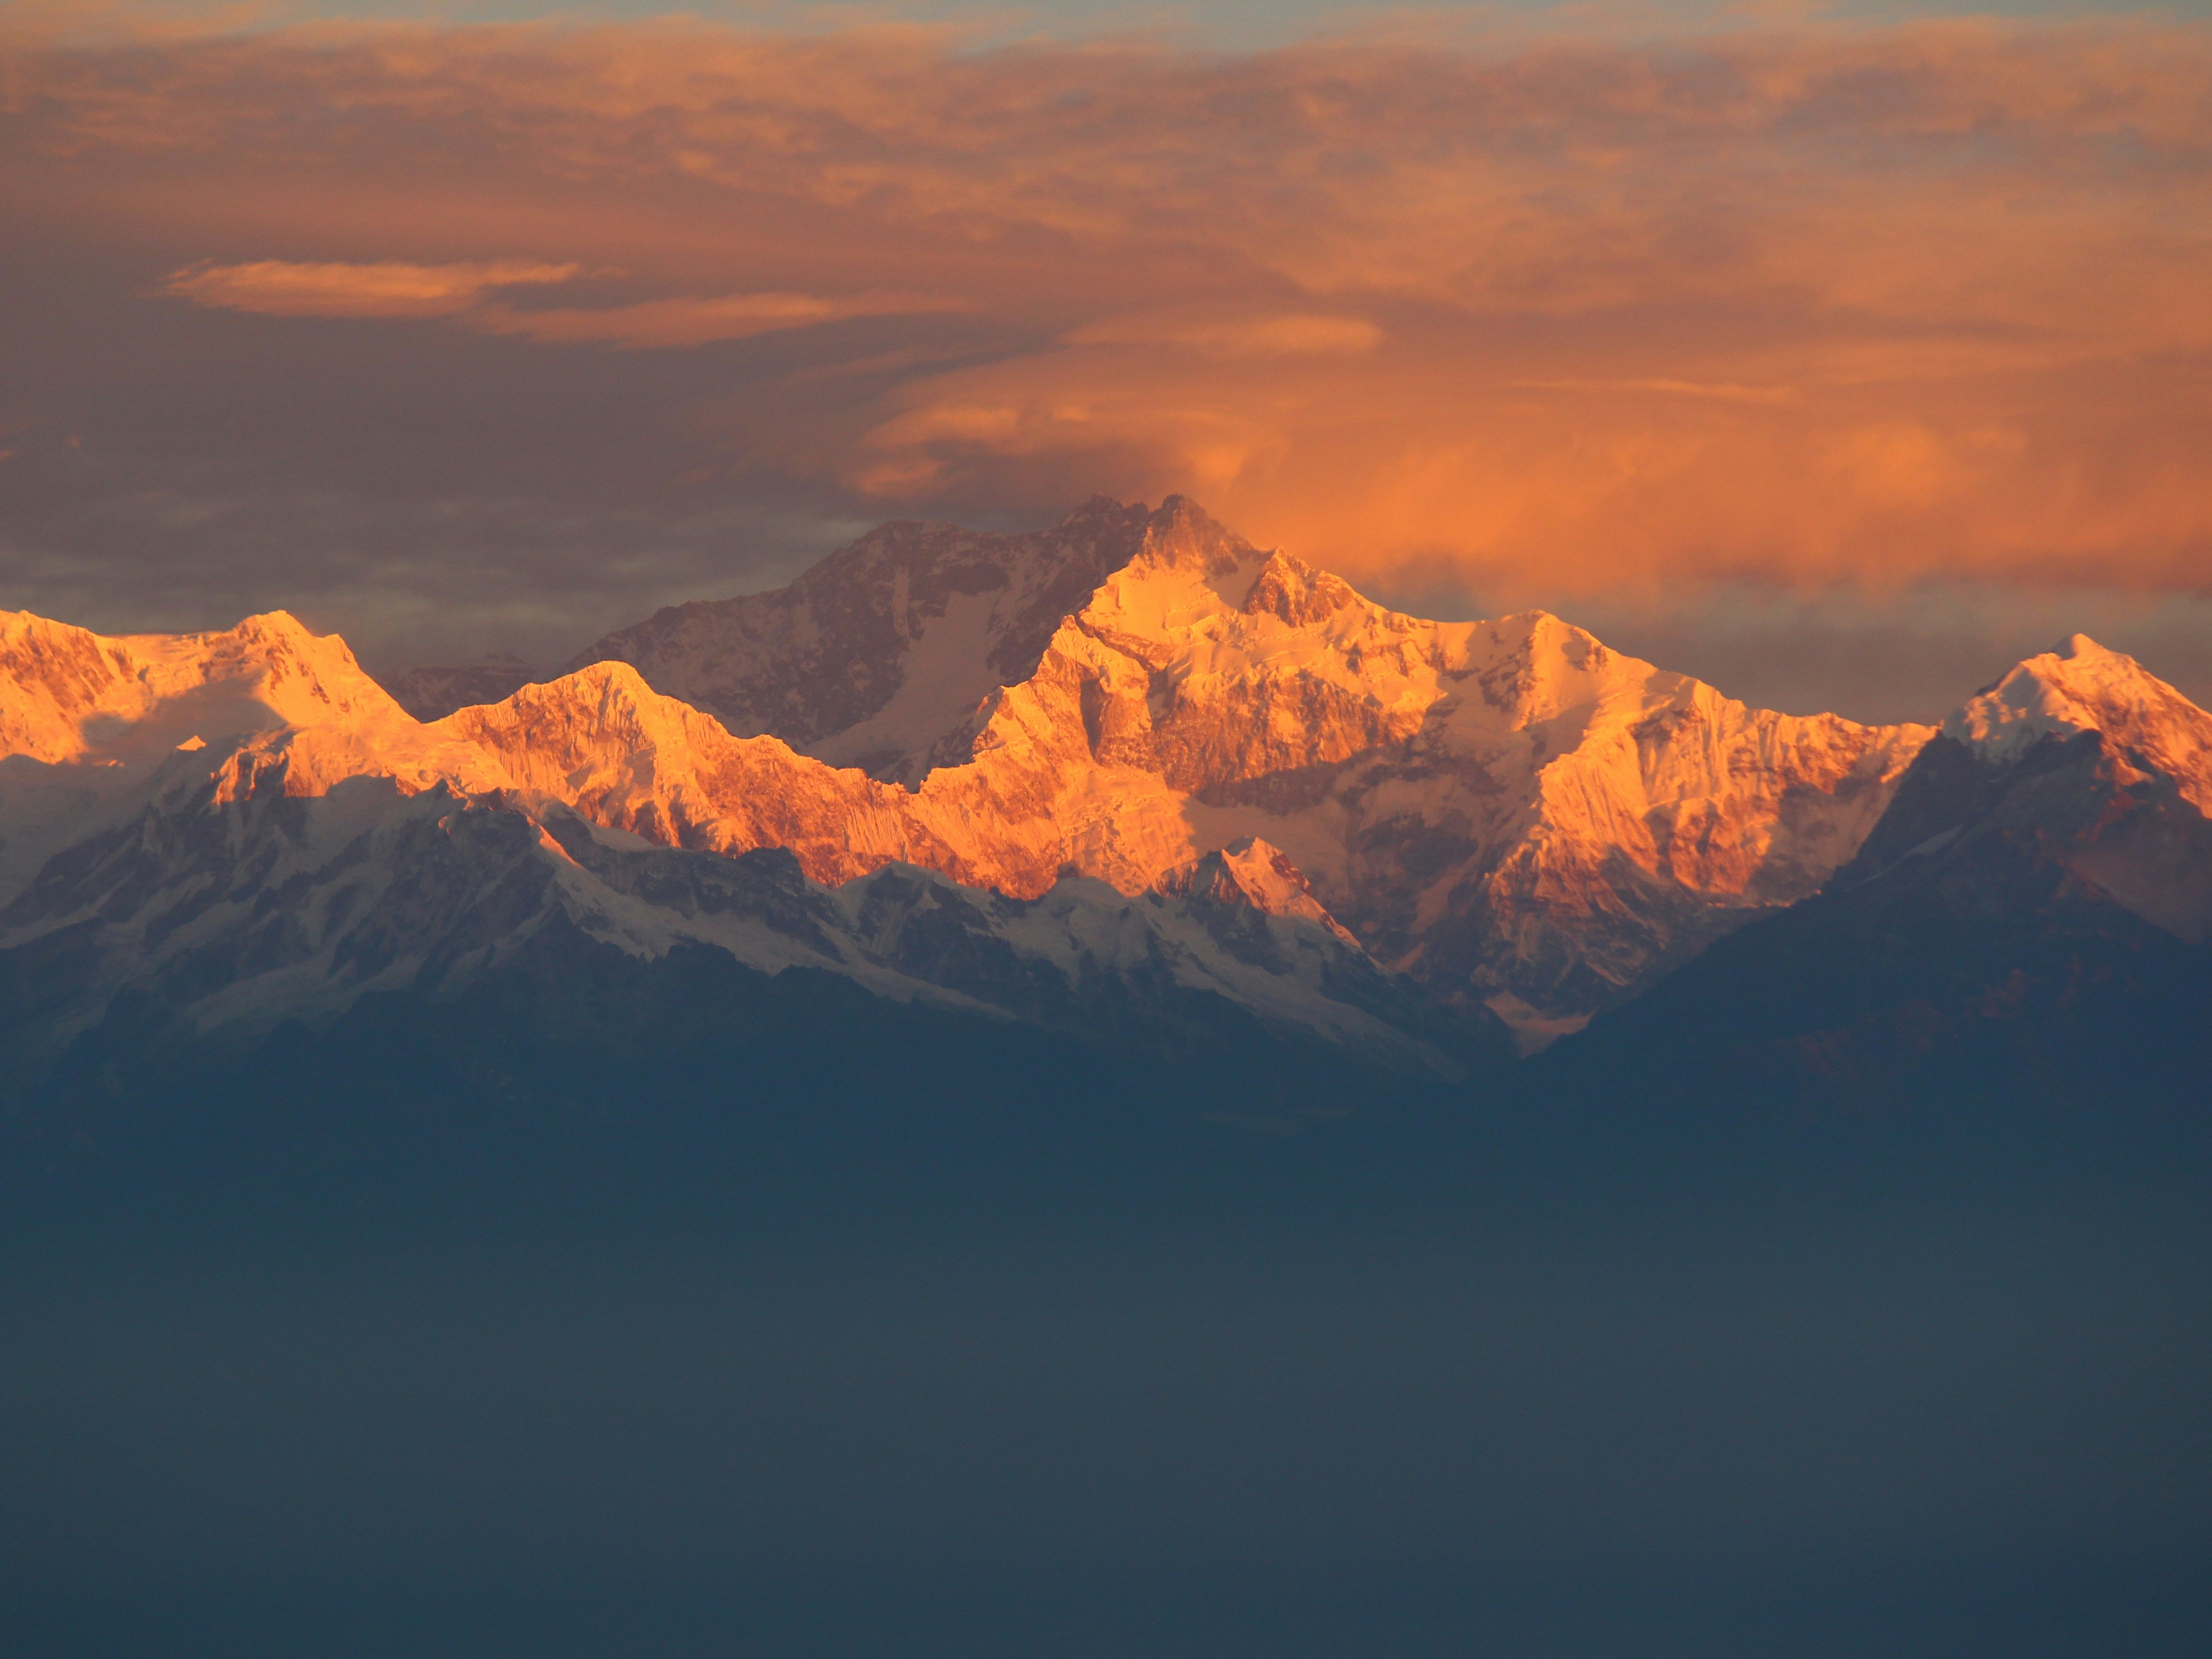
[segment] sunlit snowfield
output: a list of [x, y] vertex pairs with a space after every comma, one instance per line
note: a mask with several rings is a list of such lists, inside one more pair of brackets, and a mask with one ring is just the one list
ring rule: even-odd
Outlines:
[[9, 1352], [0, 1391], [0, 1644], [15, 1652], [134, 1655], [1100, 1654], [2148, 1654], [2201, 1651], [2212, 1466], [2212, 1233], [2193, 1137], [2166, 1127], [2028, 1115], [2001, 1132], [1986, 1108], [1838, 1127], [1626, 1129], [1635, 1108], [1546, 1124], [1419, 1108], [1287, 1133], [1119, 1112], [835, 1101], [691, 1154], [502, 1170], [496, 1148], [457, 1145], [445, 1182], [325, 1164], [275, 1198], [201, 1170], [14, 1207], [1, 1308]]

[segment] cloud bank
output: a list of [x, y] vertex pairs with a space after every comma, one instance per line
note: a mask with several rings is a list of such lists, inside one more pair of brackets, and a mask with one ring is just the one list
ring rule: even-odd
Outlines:
[[[781, 37], [666, 22], [586, 28], [309, 26], [228, 38], [9, 39], [0, 88], [0, 183], [27, 252], [5, 298], [52, 342], [26, 355], [0, 422], [89, 455], [29, 486], [0, 468], [15, 566], [47, 574], [119, 558], [123, 524], [187, 561], [230, 558], [193, 540], [210, 514], [273, 538], [306, 492], [354, 526], [337, 537], [294, 526], [299, 571], [372, 611], [396, 541], [443, 534], [455, 605], [492, 569], [534, 585], [545, 634], [608, 623], [618, 572], [632, 602], [751, 585], [851, 525], [895, 514], [1034, 522], [1091, 493], [1193, 493], [1239, 526], [1391, 591], [1458, 589], [1484, 604], [1675, 603], [1711, 590], [1892, 597], [1928, 584], [2092, 589], [2160, 605], [2212, 590], [2212, 28], [2183, 22], [1759, 28], [1671, 40], [1471, 37], [1227, 55], [1116, 44], [966, 49], [957, 36], [903, 27]], [[705, 556], [707, 524], [782, 526], [752, 550]], [[469, 416], [372, 435], [362, 426], [459, 399]], [[235, 441], [202, 436], [217, 362]]]

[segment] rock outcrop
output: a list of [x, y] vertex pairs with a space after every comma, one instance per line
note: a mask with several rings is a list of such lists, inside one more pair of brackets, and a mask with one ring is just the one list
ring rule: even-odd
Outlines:
[[967, 760], [978, 704], [996, 689], [1029, 678], [1065, 616], [1081, 609], [1097, 583], [1141, 550], [1155, 515], [1101, 496], [1050, 530], [1024, 535], [985, 535], [948, 525], [905, 521], [885, 524], [775, 592], [674, 606], [603, 639], [568, 664], [569, 671], [610, 660], [630, 663], [654, 689], [712, 714], [738, 736], [774, 733], [805, 755], [912, 784], [933, 768]]
[[494, 653], [466, 664], [453, 665], [422, 665], [380, 679], [380, 683], [410, 716], [426, 722], [439, 720], [461, 708], [501, 701], [522, 687], [542, 678], [530, 665], [507, 653]]

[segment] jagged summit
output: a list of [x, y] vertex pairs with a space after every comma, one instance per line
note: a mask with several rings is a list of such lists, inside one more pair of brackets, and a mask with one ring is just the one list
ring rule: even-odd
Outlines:
[[[1544, 1018], [1574, 1016], [1620, 999], [1737, 921], [1814, 890], [1856, 847], [1928, 731], [1754, 711], [1697, 682], [1611, 651], [1586, 632], [1540, 611], [1469, 624], [1434, 623], [1390, 611], [1303, 561], [1224, 541], [1195, 559], [1152, 548], [1113, 573], [1054, 635], [1033, 676], [996, 699], [969, 768], [1054, 823], [1074, 866], [1133, 891], [1208, 851], [1250, 835], [1279, 847], [1311, 882], [1319, 901], [1381, 961], [1451, 995], [1509, 998]], [[921, 796], [953, 787], [954, 770], [926, 780]]]
[[365, 672], [340, 637], [315, 635], [290, 614], [276, 611], [213, 632], [110, 637], [21, 613], [0, 614], [0, 903], [17, 891], [54, 854], [144, 807], [162, 790], [216, 781], [218, 789], [271, 787], [298, 795], [319, 795], [346, 778], [374, 773], [410, 792], [447, 781], [471, 790], [500, 787], [506, 779], [473, 745], [453, 744], [415, 721]]
[[1248, 908], [1268, 915], [1297, 918], [1327, 928], [1346, 945], [1358, 950], [1358, 941], [1334, 919], [1314, 896], [1310, 883], [1283, 852], [1258, 837], [1246, 836], [1188, 864], [1164, 872], [1154, 883], [1154, 890], [1173, 897], [1198, 898], [1217, 905]]
[[338, 722], [372, 723], [404, 714], [362, 669], [342, 638], [315, 635], [288, 612], [279, 611], [247, 617], [229, 629], [197, 634], [107, 637], [21, 612], [0, 614], [0, 740], [7, 752], [55, 761], [106, 756], [118, 747], [171, 746], [190, 735], [214, 736]]
[[[615, 639], [626, 647], [424, 724], [364, 673], [344, 643], [278, 611], [216, 632], [111, 638], [31, 616], [0, 614], [0, 957], [93, 1020], [107, 995], [191, 980], [192, 1008], [335, 1006], [366, 986], [454, 984], [561, 928], [631, 955], [711, 946], [764, 971], [811, 963], [903, 996], [919, 984], [1025, 1019], [1023, 985], [1040, 974], [1066, 988], [1054, 1020], [1181, 999], [1401, 1057], [1492, 1048], [1504, 1017], [1528, 1048], [1628, 1001], [1743, 924], [1817, 902], [1870, 951], [1916, 903], [1966, 922], [2027, 892], [2056, 915], [2121, 918], [2185, 943], [2212, 934], [2212, 717], [2129, 659], [2081, 636], [2021, 664], [1932, 731], [1756, 710], [1541, 611], [1449, 624], [1391, 611], [1313, 562], [1254, 546], [1179, 497], [1152, 508], [1096, 498], [1048, 532], [997, 538], [917, 523], [885, 526], [775, 594], [672, 611]], [[669, 686], [671, 665], [753, 711], [733, 722]]]
[[125, 768], [213, 744], [222, 751], [252, 738], [288, 751], [296, 791], [306, 793], [364, 769], [389, 772], [420, 787], [440, 777], [467, 778], [473, 787], [487, 787], [480, 769], [406, 714], [362, 667], [341, 637], [316, 634], [281, 610], [246, 618], [230, 629], [204, 633], [108, 637], [15, 612], [0, 623], [0, 744], [6, 753], [50, 763], [83, 763]]
[[[1388, 611], [1305, 561], [1253, 548], [1183, 500], [1149, 511], [1095, 501], [1060, 526], [1103, 526], [1122, 538], [1085, 602], [1057, 621], [1026, 678], [990, 691], [960, 725], [960, 757], [913, 777], [908, 801], [868, 800], [868, 857], [897, 855], [1018, 894], [1038, 894], [1067, 868], [1137, 893], [1210, 853], [1255, 836], [1283, 850], [1334, 920], [1383, 961], [1451, 995], [1501, 998], [1540, 1018], [1570, 1018], [1624, 995], [1737, 921], [1808, 893], [1856, 848], [1927, 731], [1751, 711], [1696, 682], [1610, 651], [1585, 631], [1540, 611], [1480, 623], [1439, 624]], [[874, 581], [916, 526], [890, 526], [793, 584], [833, 611], [837, 571]], [[834, 758], [917, 705], [902, 688], [878, 714], [811, 745]], [[826, 721], [818, 709], [778, 734], [802, 750]]]
[[1583, 1063], [1707, 1092], [1752, 1085], [1760, 1098], [1839, 1091], [1857, 1103], [1894, 1088], [1946, 1100], [1964, 1087], [1991, 1088], [2023, 1103], [2092, 1088], [2121, 1099], [2159, 1097], [2177, 1086], [2197, 1103], [2212, 1054], [2212, 717], [2130, 659], [2075, 634], [2054, 651], [2025, 659], [1953, 713], [1913, 760], [1873, 832], [1818, 895], [1721, 942], [1635, 1003], [1600, 1018], [1567, 1051]]
[[1028, 866], [1003, 848], [957, 834], [948, 840], [909, 793], [850, 769], [836, 769], [798, 753], [776, 737], [735, 738], [713, 716], [654, 690], [629, 663], [604, 660], [545, 684], [526, 686], [501, 703], [463, 708], [430, 729], [467, 743], [491, 758], [528, 799], [566, 805], [593, 821], [663, 844], [734, 854], [768, 846], [791, 849], [809, 878], [834, 884], [898, 860], [925, 865], [975, 885], [1040, 892], [1051, 880], [1009, 880], [1009, 869], [1028, 875]]
[[2130, 658], [2076, 634], [2055, 651], [2026, 659], [1951, 714], [1904, 779], [1889, 812], [1835, 881], [1841, 890], [1879, 880], [1923, 879], [1925, 869], [1972, 869], [2002, 846], [2004, 858], [2039, 860], [2164, 930], [2193, 941], [2212, 932], [2212, 716]]
[[1181, 496], [1152, 508], [1097, 496], [1048, 530], [1021, 535], [986, 535], [942, 524], [906, 520], [885, 524], [775, 592], [671, 607], [586, 649], [568, 667], [611, 659], [633, 663], [655, 688], [714, 714], [738, 735], [773, 733], [817, 758], [912, 784], [933, 767], [964, 762], [978, 727], [978, 707], [996, 690], [1029, 678], [1064, 616], [1082, 609], [1101, 580], [1148, 549], [1168, 561], [1212, 559], [1243, 544]]
[[2169, 776], [2199, 809], [2212, 812], [2212, 717], [2130, 657], [2102, 647], [2085, 635], [2075, 634], [2051, 652], [2023, 660], [1949, 716], [1942, 727], [1947, 738], [1968, 748], [1986, 764], [2008, 764], [2045, 738], [2098, 732]]

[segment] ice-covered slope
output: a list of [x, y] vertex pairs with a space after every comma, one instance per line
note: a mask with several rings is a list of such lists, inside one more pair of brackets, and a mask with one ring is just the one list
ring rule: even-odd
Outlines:
[[[1390, 612], [1292, 557], [1258, 550], [1175, 497], [1154, 509], [1095, 501], [1052, 531], [1022, 538], [973, 537], [942, 526], [889, 526], [775, 595], [674, 611], [609, 641], [650, 668], [609, 659], [423, 726], [363, 675], [339, 641], [313, 639], [288, 617], [254, 618], [228, 634], [116, 641], [19, 618], [5, 665], [24, 689], [0, 738], [25, 761], [68, 772], [15, 791], [17, 802], [133, 796], [88, 769], [113, 758], [139, 769], [185, 739], [252, 732], [261, 760], [282, 750], [288, 789], [309, 793], [349, 775], [391, 775], [402, 788], [512, 789], [668, 844], [727, 853], [788, 845], [813, 879], [836, 883], [903, 860], [1012, 896], [1035, 898], [1070, 872], [1138, 895], [1206, 855], [1256, 837], [1279, 851], [1327, 914], [1378, 958], [1453, 999], [1488, 1001], [1534, 1031], [1559, 1030], [1635, 992], [1734, 925], [1810, 893], [1856, 850], [1928, 731], [1751, 710], [1698, 682], [1620, 654], [1547, 614], [1445, 624]], [[34, 833], [0, 854], [19, 882], [52, 847]], [[670, 689], [743, 713], [737, 734]], [[905, 787], [821, 761], [867, 758]]]
[[286, 612], [250, 617], [228, 630], [190, 635], [108, 637], [22, 613], [0, 613], [0, 903], [21, 888], [54, 853], [140, 806], [165, 782], [203, 777], [220, 763], [238, 781], [282, 757], [285, 787], [298, 795], [319, 794], [341, 780], [364, 774], [389, 776], [407, 790], [448, 781], [466, 790], [503, 787], [507, 775], [474, 744], [455, 742], [417, 723], [362, 671], [341, 638], [314, 635]]
[[1754, 1094], [1839, 1091], [1862, 1101], [1888, 1087], [1943, 1097], [1979, 1092], [2063, 1100], [2069, 1092], [2201, 1107], [2212, 1042], [2212, 825], [2206, 811], [2212, 716], [2126, 658], [2077, 635], [2054, 652], [2027, 659], [1954, 713], [1917, 757], [1879, 825], [1819, 896], [1731, 937], [1570, 1046], [1562, 1063], [1665, 1079], [1693, 1095], [1749, 1085]]
[[736, 735], [777, 734], [805, 754], [911, 783], [933, 767], [966, 760], [978, 703], [998, 688], [1028, 678], [1064, 616], [1080, 609], [1098, 581], [1140, 550], [1152, 514], [1098, 497], [1048, 531], [1018, 536], [980, 534], [947, 525], [902, 521], [884, 525], [776, 592], [668, 608], [588, 647], [568, 665], [570, 671], [606, 659], [631, 663], [654, 689], [714, 714]]
[[2024, 660], [1945, 720], [1943, 736], [1969, 749], [1984, 765], [1995, 769], [2014, 763], [2043, 739], [2098, 732], [2109, 752], [2136, 756], [2145, 766], [2167, 778], [2199, 811], [2212, 814], [2212, 717], [2126, 655], [2109, 650], [2077, 633], [2051, 652]]
[[1270, 914], [1219, 894], [1122, 896], [1097, 882], [1067, 880], [1031, 902], [967, 889], [935, 872], [896, 865], [832, 889], [808, 880], [793, 853], [776, 848], [740, 856], [660, 847], [555, 805], [531, 808], [509, 793], [465, 798], [442, 785], [408, 794], [389, 777], [353, 777], [318, 795], [289, 793], [274, 771], [236, 793], [222, 769], [191, 786], [177, 778], [141, 811], [69, 849], [0, 914], [0, 1057], [18, 1076], [35, 1074], [85, 1032], [125, 1018], [155, 1041], [255, 1041], [283, 1020], [328, 1021], [370, 994], [451, 999], [504, 969], [581, 940], [644, 963], [686, 948], [719, 951], [763, 974], [799, 967], [853, 981], [879, 997], [1038, 1024], [1102, 1041], [1205, 1042], [1246, 1029], [1351, 1053], [1388, 1067], [1455, 1077], [1499, 1041], [1475, 1023], [1440, 1021], [1425, 1000], [1318, 922]]
[[371, 992], [446, 995], [556, 929], [647, 961], [680, 946], [718, 949], [762, 973], [800, 965], [850, 978], [878, 995], [936, 1001], [1100, 1036], [1101, 1009], [1150, 1010], [1138, 1025], [1239, 1019], [1401, 1065], [1447, 1073], [1484, 1039], [1480, 1022], [1438, 1023], [1425, 997], [1381, 969], [1325, 921], [1235, 892], [1129, 895], [1061, 873], [1048, 823], [994, 809], [981, 781], [939, 802], [797, 754], [776, 738], [735, 738], [709, 715], [653, 691], [628, 665], [608, 662], [428, 726], [414, 720], [362, 672], [343, 644], [277, 614], [217, 634], [107, 639], [34, 618], [13, 618], [0, 661], [0, 855], [4, 1018], [20, 1049], [46, 1052], [105, 1018], [118, 995], [198, 1031], [257, 1029], [284, 1017], [325, 1018]]
[[2055, 866], [2154, 926], [2194, 943], [2212, 934], [2212, 716], [2127, 657], [2076, 634], [2052, 652], [2025, 660], [1952, 714], [1908, 775], [1888, 815], [1835, 883], [1841, 890], [1972, 861], [1997, 842]]
[[[1629, 994], [1741, 920], [1807, 896], [1857, 848], [1928, 731], [1755, 711], [1688, 678], [1609, 651], [1588, 634], [1540, 612], [1469, 624], [1426, 622], [1368, 603], [1337, 577], [1253, 547], [1183, 499], [1152, 509], [1095, 501], [1054, 530], [1029, 538], [968, 538], [940, 526], [892, 526], [821, 564], [782, 593], [672, 611], [608, 641], [661, 690], [684, 693], [817, 756], [866, 762], [914, 787], [911, 809], [869, 798], [855, 855], [901, 855], [1012, 893], [1036, 894], [1069, 868], [1135, 893], [1212, 851], [1257, 836], [1281, 850], [1331, 915], [1378, 956], [1450, 995], [1489, 1000], [1533, 1028], [1558, 1029]], [[921, 665], [963, 664], [950, 678]]]
[[1856, 849], [1929, 731], [1753, 710], [1698, 682], [1610, 651], [1585, 632], [1540, 612], [1480, 623], [1440, 623], [1391, 612], [1288, 556], [1254, 550], [1187, 502], [1173, 500], [1148, 520], [1144, 545], [1054, 635], [1031, 678], [994, 696], [970, 765], [933, 773], [918, 791], [927, 811], [988, 794], [995, 811], [1050, 823], [1069, 866], [1133, 892], [1206, 853], [1252, 836], [1277, 846], [1310, 882], [1320, 902], [1379, 957], [1447, 992], [1488, 997], [1523, 1018], [1573, 1019], [1629, 994], [1744, 918], [1807, 896]]
[[942, 781], [922, 794], [799, 754], [776, 737], [733, 738], [712, 716], [653, 690], [629, 664], [603, 661], [543, 685], [526, 687], [502, 703], [465, 709], [427, 729], [481, 753], [529, 799], [566, 803], [595, 821], [665, 844], [734, 854], [764, 846], [789, 848], [811, 879], [839, 884], [898, 860], [927, 866], [967, 884], [1036, 897], [1060, 877], [1066, 861], [1051, 819], [995, 798], [992, 780], [970, 769], [937, 775]]
[[246, 732], [294, 728], [342, 731], [389, 750], [414, 742], [417, 726], [359, 666], [341, 639], [314, 635], [281, 611], [250, 618], [219, 633], [109, 638], [21, 612], [0, 615], [0, 750], [46, 762], [133, 758], [196, 738], [207, 741]]

